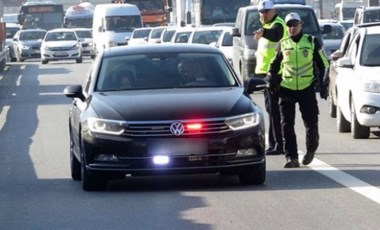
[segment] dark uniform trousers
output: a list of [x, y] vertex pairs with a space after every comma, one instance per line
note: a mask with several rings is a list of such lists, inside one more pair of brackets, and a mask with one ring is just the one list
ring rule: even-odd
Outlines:
[[296, 103], [298, 103], [299, 107], [306, 131], [306, 148], [307, 152], [314, 152], [317, 150], [319, 143], [318, 118], [319, 111], [316, 96], [314, 89], [314, 85], [312, 85], [303, 90], [290, 90], [284, 87], [280, 87], [280, 98], [279, 107], [281, 115], [282, 135], [283, 135], [284, 143], [285, 156], [291, 159], [298, 159], [298, 152], [296, 135], [295, 130], [295, 125]]
[[[281, 127], [281, 120], [279, 108], [279, 98], [278, 93], [276, 93], [270, 92], [267, 88], [264, 92], [265, 103], [265, 107], [268, 114], [269, 123], [268, 138], [268, 142], [269, 148], [282, 153], [284, 151], [283, 148], [283, 143]], [[256, 77], [260, 77], [265, 78], [267, 74], [257, 74]]]

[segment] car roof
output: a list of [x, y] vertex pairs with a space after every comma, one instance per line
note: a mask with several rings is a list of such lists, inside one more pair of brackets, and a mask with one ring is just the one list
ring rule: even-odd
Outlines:
[[128, 54], [128, 55], [132, 54], [153, 53], [166, 53], [181, 52], [185, 53], [189, 52], [192, 53], [196, 52], [203, 53], [221, 53], [217, 48], [200, 44], [188, 44], [178, 43], [174, 44], [170, 43], [165, 43], [160, 45], [152, 44], [148, 44], [141, 46], [122, 46], [114, 47], [104, 50], [104, 56], [107, 57], [118, 56]]
[[74, 32], [73, 29], [69, 28], [55, 28], [57, 29], [53, 29], [48, 31], [49, 33], [52, 32]]

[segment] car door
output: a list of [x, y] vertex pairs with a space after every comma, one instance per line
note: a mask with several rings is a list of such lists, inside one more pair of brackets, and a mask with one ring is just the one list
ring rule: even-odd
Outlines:
[[357, 66], [359, 62], [358, 56], [360, 43], [361, 41], [361, 36], [358, 32], [354, 37], [349, 47], [348, 52], [345, 57], [350, 59], [353, 65], [350, 67], [337, 67], [337, 77], [336, 82], [337, 80], [338, 96], [338, 105], [344, 116], [349, 122], [351, 119], [350, 99], [351, 93], [356, 83], [355, 81], [356, 77], [355, 75], [361, 73], [357, 73]]

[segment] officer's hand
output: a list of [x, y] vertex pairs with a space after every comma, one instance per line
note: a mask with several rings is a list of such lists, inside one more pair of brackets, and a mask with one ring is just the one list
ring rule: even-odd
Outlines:
[[320, 92], [320, 97], [325, 100], [327, 100], [328, 96], [328, 88], [326, 87], [321, 87]]

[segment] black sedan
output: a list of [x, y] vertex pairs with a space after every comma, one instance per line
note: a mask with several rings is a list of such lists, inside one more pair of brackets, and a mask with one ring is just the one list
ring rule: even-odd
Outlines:
[[73, 180], [82, 180], [83, 190], [102, 190], [107, 188], [107, 182], [112, 179], [123, 179], [126, 175], [137, 176], [145, 175], [218, 173], [225, 174], [238, 174], [241, 184], [261, 184], [265, 182], [266, 172], [264, 119], [261, 109], [252, 101], [250, 94], [267, 86], [263, 79], [250, 79], [245, 88], [222, 53], [216, 48], [202, 45], [182, 44], [162, 44], [162, 45], [126, 46], [107, 49], [96, 58], [89, 75], [83, 85], [74, 85], [65, 87], [64, 94], [73, 99], [69, 115], [71, 173]]

